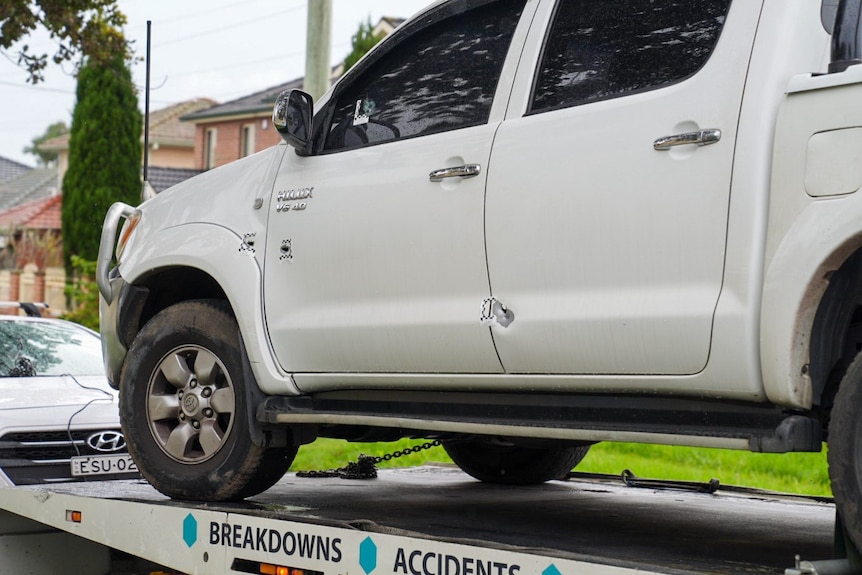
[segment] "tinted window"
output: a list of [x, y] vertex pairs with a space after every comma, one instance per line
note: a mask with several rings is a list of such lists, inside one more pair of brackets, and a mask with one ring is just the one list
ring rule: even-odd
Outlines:
[[571, 106], [659, 87], [681, 80], [695, 73], [708, 59], [716, 44], [729, 8], [730, 0], [560, 0], [551, 31], [546, 43], [533, 97], [532, 112]]
[[477, 125], [487, 122], [499, 77], [517, 22], [526, 0], [502, 0], [485, 4], [438, 21], [411, 35], [407, 39], [392, 47], [357, 78], [339, 95], [325, 145], [325, 150], [339, 150]]
[[49, 321], [23, 321], [9, 320], [0, 322], [0, 377], [19, 377], [65, 375], [104, 375], [100, 339], [94, 334], [74, 324]]

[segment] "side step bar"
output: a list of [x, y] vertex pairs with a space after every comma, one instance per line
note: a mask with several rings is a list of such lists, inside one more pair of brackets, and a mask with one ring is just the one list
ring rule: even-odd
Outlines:
[[404, 436], [490, 435], [495, 436], [581, 442], [616, 441], [728, 448], [759, 452], [820, 451], [822, 446], [821, 423], [814, 418], [766, 406], [695, 399], [643, 396], [568, 396], [529, 394], [373, 391], [338, 391], [300, 397], [268, 397], [258, 409], [258, 419], [262, 424], [318, 425], [321, 435], [341, 436], [325, 426], [347, 426], [402, 430]]

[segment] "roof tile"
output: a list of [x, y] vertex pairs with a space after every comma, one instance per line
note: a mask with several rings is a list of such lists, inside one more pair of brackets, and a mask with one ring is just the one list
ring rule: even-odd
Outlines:
[[20, 205], [0, 213], [0, 229], [18, 228], [25, 229], [46, 229], [61, 230], [61, 211], [62, 195], [56, 195]]
[[4, 182], [15, 178], [33, 169], [33, 168], [9, 159], [8, 158], [0, 157], [0, 182]]
[[52, 196], [57, 194], [59, 190], [59, 176], [56, 168], [37, 168], [28, 171], [14, 179], [0, 183], [0, 212], [22, 204]]

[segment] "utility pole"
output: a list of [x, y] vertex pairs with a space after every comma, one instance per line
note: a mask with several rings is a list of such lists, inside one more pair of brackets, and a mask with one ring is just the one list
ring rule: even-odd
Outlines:
[[331, 25], [331, 0], [308, 0], [308, 13], [306, 59], [306, 72], [304, 82], [304, 89], [316, 100], [330, 87]]

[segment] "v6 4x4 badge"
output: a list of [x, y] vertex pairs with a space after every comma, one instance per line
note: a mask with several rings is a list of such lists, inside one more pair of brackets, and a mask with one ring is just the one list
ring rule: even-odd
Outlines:
[[307, 209], [307, 202], [302, 201], [313, 198], [313, 193], [314, 187], [309, 187], [285, 191], [279, 191], [277, 194], [277, 199], [276, 212], [301, 211]]

